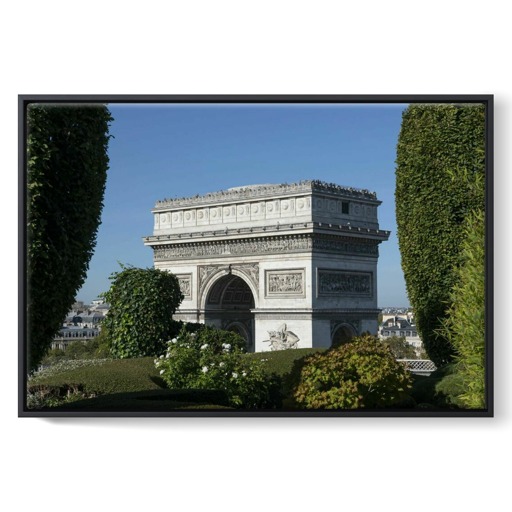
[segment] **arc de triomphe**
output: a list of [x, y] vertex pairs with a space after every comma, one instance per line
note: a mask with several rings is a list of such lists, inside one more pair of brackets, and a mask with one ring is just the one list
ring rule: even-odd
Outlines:
[[377, 333], [377, 273], [378, 245], [389, 238], [389, 232], [379, 229], [377, 209], [381, 203], [372, 192], [316, 181], [288, 184], [239, 187], [195, 197], [158, 201], [152, 212], [154, 216], [154, 234], [144, 239], [144, 244], [154, 249], [154, 267], [172, 272], [178, 277], [184, 300], [174, 318], [186, 321], [202, 322], [238, 332], [248, 340], [249, 350], [257, 352], [285, 348], [327, 347], [366, 331]]

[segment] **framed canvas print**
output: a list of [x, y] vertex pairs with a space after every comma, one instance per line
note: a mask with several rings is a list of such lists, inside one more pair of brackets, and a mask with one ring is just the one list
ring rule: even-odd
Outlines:
[[357, 416], [444, 417], [493, 416], [493, 370], [492, 237], [493, 215], [493, 95], [410, 96], [128, 96], [19, 96], [19, 417], [102, 416], [201, 416], [332, 417]]

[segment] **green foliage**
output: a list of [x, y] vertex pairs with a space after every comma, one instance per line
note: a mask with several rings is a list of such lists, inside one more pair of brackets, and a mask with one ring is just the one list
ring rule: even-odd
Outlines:
[[129, 267], [122, 267], [123, 271], [112, 274], [110, 278], [112, 283], [109, 291], [104, 294], [104, 298], [110, 304], [110, 309], [102, 325], [106, 328], [111, 352], [114, 357], [123, 358], [160, 355], [165, 349], [167, 340], [178, 332], [178, 324], [171, 318], [183, 299], [177, 278], [173, 274], [153, 268], [144, 269]]
[[49, 350], [41, 362], [44, 365], [54, 364], [58, 361], [76, 359], [102, 359], [109, 358], [110, 354], [110, 350], [103, 330], [98, 336], [85, 342], [81, 341], [75, 341], [69, 344], [65, 350], [57, 348]]
[[96, 235], [100, 220], [109, 159], [107, 154], [109, 123], [112, 119], [107, 108], [102, 105], [56, 105], [32, 104], [27, 109], [27, 293], [28, 371], [33, 371], [37, 367], [47, 351], [86, 276], [88, 265], [96, 243]]
[[280, 382], [277, 376], [268, 375], [262, 362], [244, 357], [245, 349], [245, 341], [238, 334], [206, 326], [195, 333], [190, 333], [184, 328], [177, 337], [168, 342], [166, 353], [154, 361], [161, 377], [171, 389], [203, 389], [224, 391], [230, 406], [238, 408], [273, 408], [280, 404], [279, 386]]
[[461, 227], [470, 210], [484, 210], [485, 138], [485, 110], [483, 105], [412, 105], [404, 111], [397, 149], [396, 190], [395, 194], [398, 237], [403, 269], [409, 298], [416, 315], [417, 327], [429, 357], [439, 366], [448, 363], [453, 355], [453, 347], [439, 330], [450, 298], [449, 294], [457, 279], [455, 269], [459, 265], [464, 231]]
[[418, 408], [454, 409], [458, 409], [460, 405], [456, 398], [458, 388], [460, 390], [461, 380], [455, 372], [453, 363], [436, 370], [430, 376], [418, 375], [413, 375], [413, 385], [411, 394], [416, 403]]
[[283, 397], [290, 396], [297, 381], [304, 361], [307, 356], [327, 350], [323, 348], [303, 348], [301, 349], [291, 349], [245, 354], [244, 357], [251, 360], [261, 361], [266, 372], [269, 376], [274, 375], [278, 376], [281, 380], [281, 393]]
[[456, 373], [461, 378], [461, 385], [452, 394], [458, 405], [468, 408], [485, 408], [485, 394], [485, 252], [485, 224], [483, 212], [476, 211], [468, 216], [465, 226], [465, 239], [461, 247], [462, 262], [456, 273], [458, 279], [452, 290], [450, 297], [451, 305], [447, 312], [447, 317], [443, 322], [441, 333], [448, 339], [455, 350]]
[[416, 359], [418, 358], [415, 347], [410, 344], [406, 341], [405, 337], [393, 335], [393, 336], [386, 337], [381, 340], [383, 344], [387, 346], [391, 351], [396, 359]]
[[299, 406], [310, 409], [340, 409], [377, 408], [403, 404], [409, 397], [408, 392], [412, 385], [412, 381], [408, 371], [401, 364], [397, 362], [388, 347], [384, 346], [377, 337], [367, 335], [354, 338], [350, 342], [322, 353], [314, 354], [306, 359], [302, 368], [299, 382], [294, 394], [294, 398]]

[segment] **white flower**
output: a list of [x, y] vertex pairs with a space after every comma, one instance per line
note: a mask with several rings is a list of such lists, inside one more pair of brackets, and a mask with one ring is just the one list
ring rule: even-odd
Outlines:
[[219, 365], [221, 367], [223, 367], [225, 363], [224, 362], [220, 362]]
[[171, 343], [176, 343], [177, 342], [177, 338], [173, 338], [171, 341]]
[[160, 361], [158, 360], [155, 361], [155, 365], [157, 368], [160, 364]]
[[161, 375], [166, 371], [163, 369], [161, 370], [160, 371], [160, 375]]
[[232, 377], [236, 379], [237, 377], [238, 379], [238, 374], [235, 372], [233, 372], [232, 375]]
[[190, 337], [195, 338], [196, 337], [196, 333], [192, 333], [191, 332]]
[[204, 344], [199, 348], [202, 350], [206, 349], [208, 346], [208, 344]]
[[161, 354], [160, 359], [164, 359], [164, 355], [162, 355]]
[[244, 372], [243, 371], [242, 376], [246, 377], [244, 376], [247, 376], [247, 374], [248, 373]]
[[203, 366], [202, 368], [202, 372], [204, 373], [208, 372], [208, 368], [207, 366]]
[[154, 359], [154, 364], [157, 364], [158, 363], [158, 359]]

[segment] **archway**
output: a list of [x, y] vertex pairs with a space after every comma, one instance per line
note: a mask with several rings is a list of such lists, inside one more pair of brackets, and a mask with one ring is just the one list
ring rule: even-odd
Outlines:
[[351, 325], [347, 324], [343, 324], [339, 326], [334, 332], [332, 338], [332, 346], [335, 347], [349, 342], [357, 334], [355, 330]]
[[205, 304], [205, 323], [223, 329], [237, 333], [245, 339], [247, 344], [247, 350], [251, 352], [254, 351], [254, 316], [252, 312], [255, 306], [254, 296], [248, 284], [239, 276], [233, 274], [229, 274], [221, 277], [212, 285], [207, 293]]

